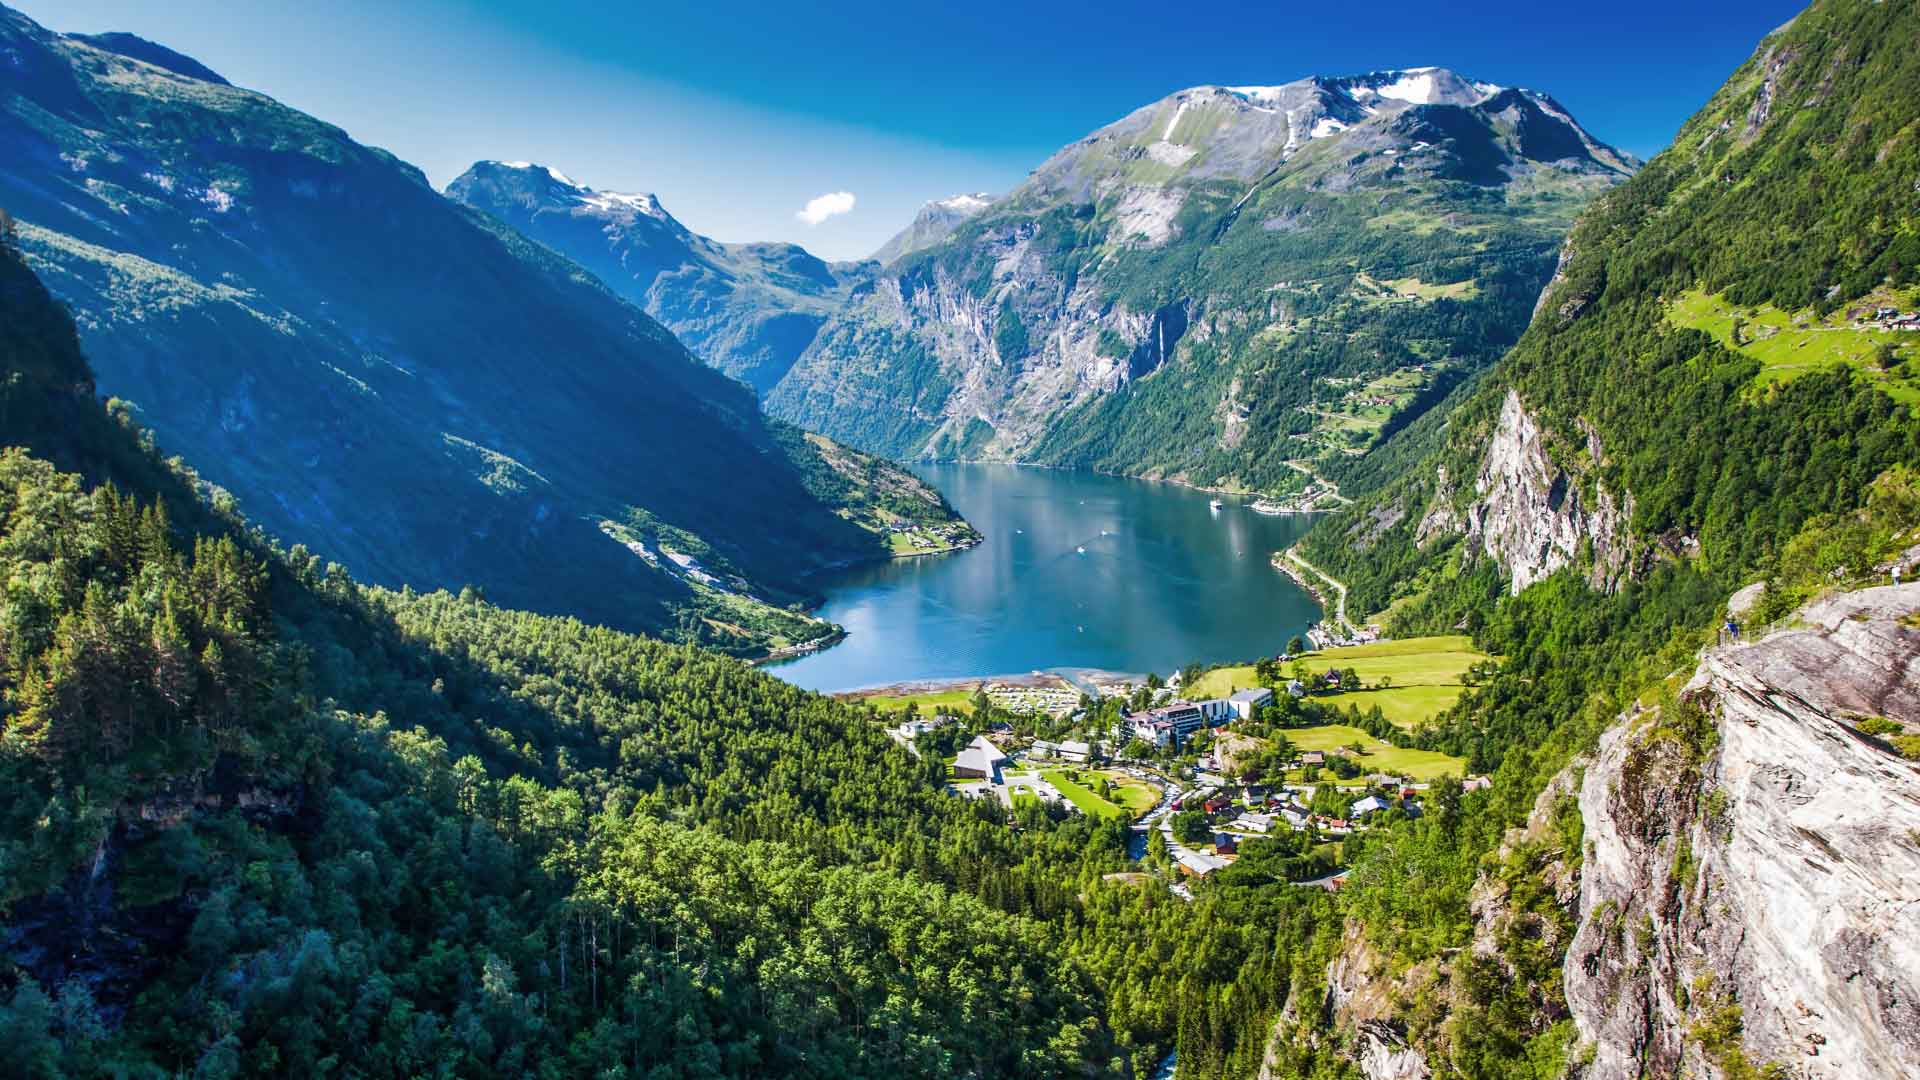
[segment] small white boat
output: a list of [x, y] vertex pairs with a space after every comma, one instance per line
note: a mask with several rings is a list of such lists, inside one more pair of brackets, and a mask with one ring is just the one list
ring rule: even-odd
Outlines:
[[1076, 548], [1076, 553], [1083, 555], [1087, 552], [1084, 546], [1080, 546]]
[[1210, 510], [1219, 511], [1224, 505], [1222, 500], [1216, 498], [1209, 501]]

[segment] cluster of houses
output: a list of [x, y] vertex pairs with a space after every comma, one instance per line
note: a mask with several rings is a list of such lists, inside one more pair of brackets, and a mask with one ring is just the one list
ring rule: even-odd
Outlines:
[[1881, 330], [1900, 331], [1920, 331], [1920, 312], [1902, 312], [1892, 306], [1879, 306], [1869, 321], [1877, 324]]
[[1384, 630], [1379, 624], [1371, 624], [1353, 629], [1351, 633], [1345, 633], [1339, 628], [1322, 622], [1313, 624], [1307, 631], [1305, 636], [1315, 650], [1320, 650], [1369, 644], [1383, 640]]
[[988, 699], [996, 707], [1011, 713], [1030, 715], [1046, 715], [1056, 719], [1071, 714], [1079, 705], [1081, 692], [1069, 686], [1031, 686], [991, 683], [982, 688]]
[[[1171, 801], [1171, 812], [1198, 810], [1206, 815], [1212, 834], [1212, 853], [1175, 849], [1176, 862], [1190, 875], [1203, 875], [1224, 865], [1238, 854], [1238, 844], [1258, 840], [1282, 828], [1301, 832], [1311, 827], [1326, 836], [1342, 836], [1365, 830], [1373, 816], [1396, 809], [1416, 818], [1422, 813], [1421, 794], [1431, 785], [1408, 783], [1400, 778], [1381, 775], [1369, 778], [1374, 788], [1351, 802], [1342, 818], [1315, 812], [1300, 800], [1312, 792], [1312, 786], [1281, 785], [1271, 790], [1259, 784], [1246, 784], [1242, 794], [1223, 787], [1207, 787]], [[1491, 787], [1488, 777], [1475, 776], [1462, 782], [1467, 791]], [[1324, 758], [1317, 751], [1307, 756]]]
[[890, 533], [901, 536], [911, 548], [918, 552], [933, 552], [968, 546], [978, 542], [979, 538], [969, 525], [959, 521], [929, 524], [917, 524], [895, 516], [887, 522], [886, 527]]

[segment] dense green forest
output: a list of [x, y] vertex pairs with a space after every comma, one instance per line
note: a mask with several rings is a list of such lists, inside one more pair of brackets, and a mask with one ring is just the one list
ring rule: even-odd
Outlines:
[[[30, 444], [0, 457], [0, 576], [10, 583], [0, 639], [1, 792], [0, 890], [7, 957], [0, 1021], [30, 1075], [319, 1075], [610, 1075], [1080, 1074], [1106, 1072], [1122, 1054], [1095, 1009], [1093, 986], [1039, 928], [1069, 901], [1076, 858], [1117, 846], [1041, 816], [1025, 836], [955, 799], [856, 710], [789, 687], [719, 655], [454, 597], [368, 590], [298, 547], [284, 551], [209, 502], [123, 419], [98, 408], [68, 320], [11, 253], [3, 262], [9, 434]], [[45, 458], [86, 469], [85, 482]]]

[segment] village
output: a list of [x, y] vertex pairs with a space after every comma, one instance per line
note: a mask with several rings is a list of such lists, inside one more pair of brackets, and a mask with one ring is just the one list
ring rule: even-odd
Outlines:
[[1367, 713], [1375, 730], [1410, 729], [1447, 705], [1492, 661], [1456, 637], [1381, 643], [1375, 630], [1360, 641], [1316, 627], [1313, 652], [1286, 652], [1249, 664], [1138, 680], [1108, 679], [1079, 685], [1038, 675], [875, 701], [899, 707], [905, 714], [888, 732], [917, 754], [945, 746], [948, 789], [958, 797], [995, 800], [1017, 828], [1022, 806], [1124, 822], [1131, 832], [1130, 854], [1143, 865], [1167, 868], [1174, 891], [1190, 898], [1190, 883], [1263, 849], [1289, 881], [1335, 889], [1366, 833], [1424, 815], [1432, 798], [1452, 799], [1492, 786], [1487, 777], [1467, 775], [1464, 761], [1439, 753], [1395, 745], [1351, 724], [1316, 722], [1290, 727], [1305, 714], [1324, 721], [1336, 702]]

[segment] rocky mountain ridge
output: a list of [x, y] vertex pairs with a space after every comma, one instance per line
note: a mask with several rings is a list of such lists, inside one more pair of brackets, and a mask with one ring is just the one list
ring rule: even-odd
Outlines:
[[872, 256], [873, 260], [883, 265], [938, 244], [962, 224], [988, 209], [996, 197], [987, 192], [961, 194], [923, 204], [907, 227], [893, 237]]
[[871, 273], [866, 264], [827, 264], [796, 245], [779, 243], [727, 244], [693, 233], [667, 211], [654, 195], [602, 192], [581, 184], [548, 166], [525, 162], [481, 161], [450, 183], [446, 193], [451, 199], [488, 214], [589, 269], [613, 290], [658, 320], [707, 363], [764, 393], [775, 384], [810, 343], [821, 324]]
[[[1920, 767], [1861, 725], [1874, 718], [1920, 733], [1920, 584], [1847, 591], [1819, 599], [1756, 640], [1708, 648], [1665, 705], [1634, 706], [1540, 793], [1524, 826], [1510, 831], [1491, 865], [1512, 866], [1519, 855], [1530, 907], [1519, 907], [1503, 873], [1482, 871], [1473, 891], [1471, 948], [1400, 971], [1352, 923], [1327, 973], [1323, 1015], [1367, 1080], [1420, 1080], [1444, 1074], [1475, 1005], [1463, 973], [1484, 964], [1513, 980], [1519, 952], [1564, 957], [1554, 982], [1529, 992], [1536, 1030], [1571, 1021], [1567, 1076], [1583, 1080], [1694, 1076], [1725, 1080], [1763, 1075], [1814, 1078], [1905, 1075], [1920, 1066], [1920, 967], [1914, 952], [1920, 928]], [[1570, 804], [1576, 808], [1583, 843], [1571, 851], [1556, 839]], [[1298, 1035], [1283, 1023], [1275, 1039]]]
[[1438, 68], [1257, 87], [1193, 87], [1148, 106], [1058, 151], [1013, 191], [977, 211], [937, 243], [900, 255], [828, 322], [766, 402], [772, 413], [864, 448], [899, 456], [1035, 460], [1245, 488], [1288, 490], [1306, 481], [1287, 461], [1343, 462], [1436, 404], [1459, 379], [1491, 362], [1524, 325], [1574, 213], [1587, 198], [1628, 175], [1636, 163], [1593, 139], [1546, 95], [1466, 79]]

